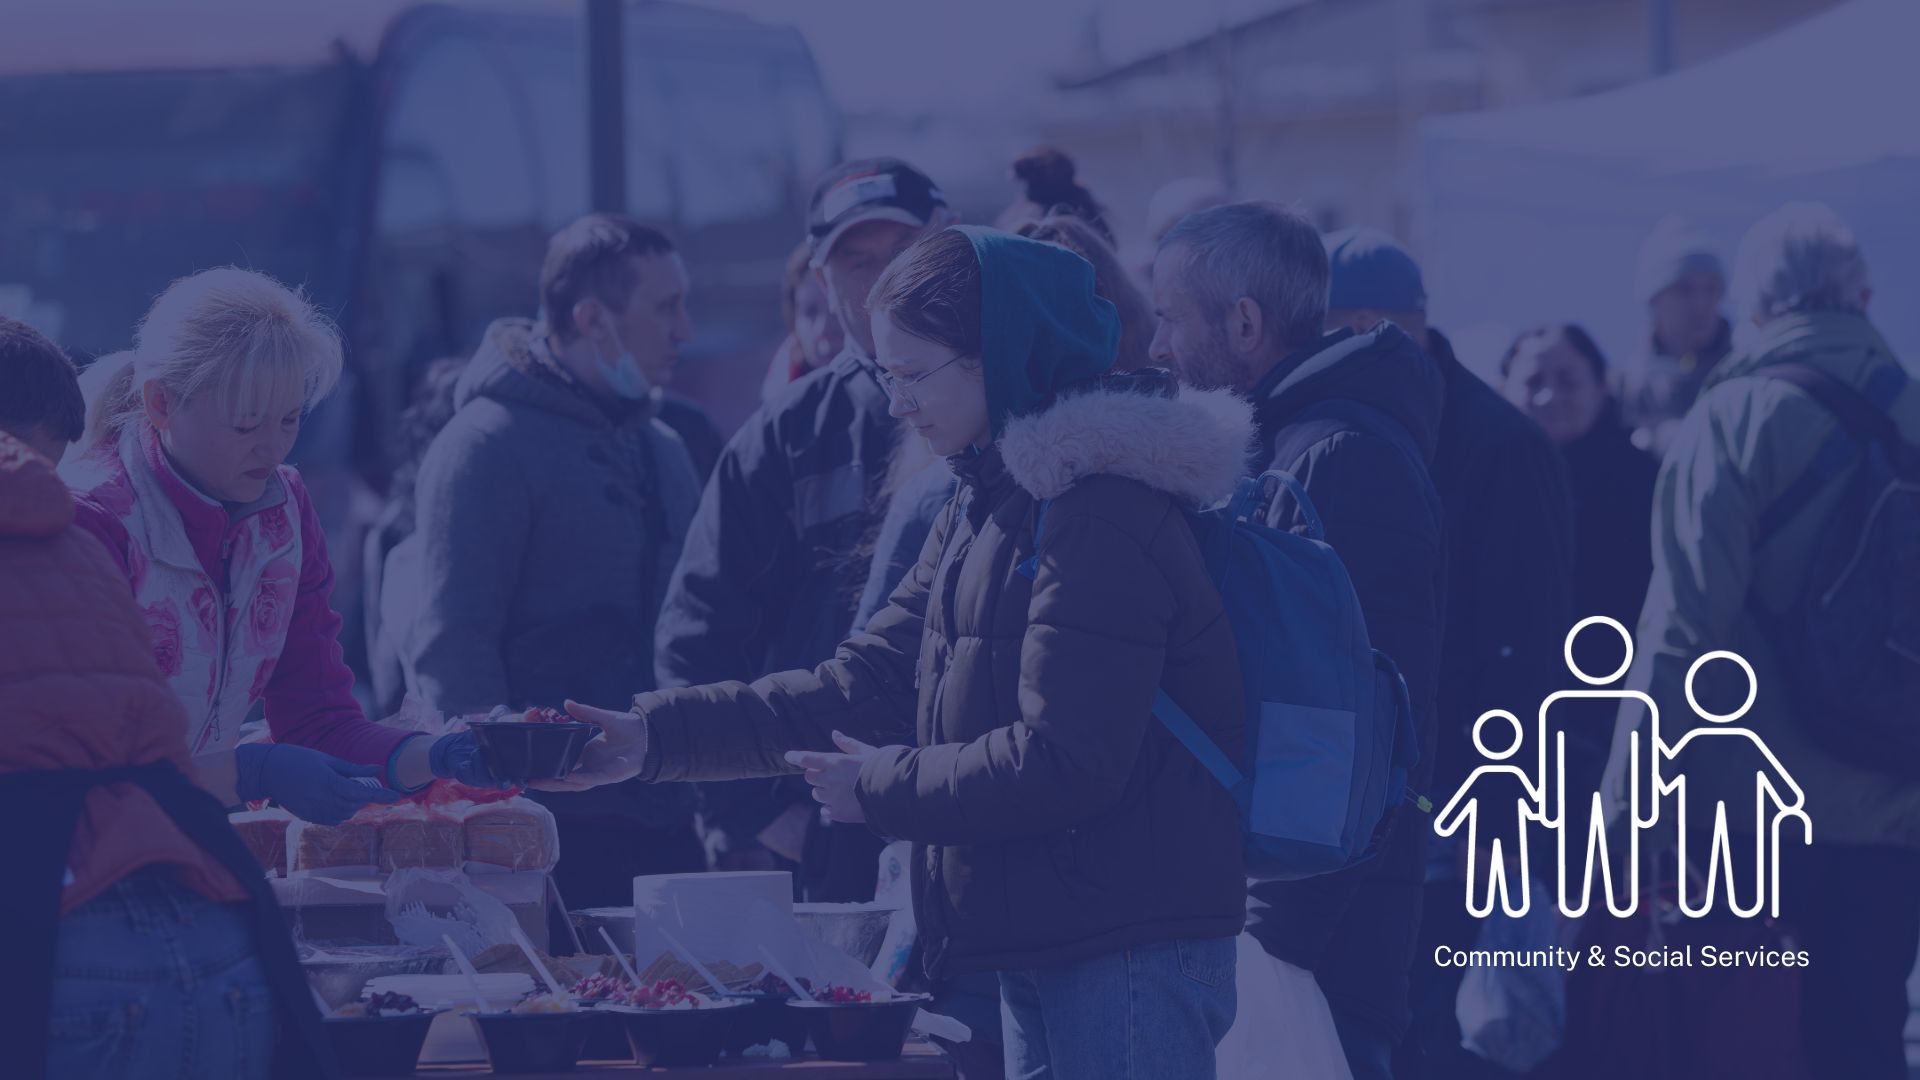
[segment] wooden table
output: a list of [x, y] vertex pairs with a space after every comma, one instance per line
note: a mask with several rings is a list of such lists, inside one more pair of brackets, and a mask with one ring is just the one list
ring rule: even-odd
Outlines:
[[[910, 1042], [903, 1057], [898, 1061], [866, 1063], [834, 1062], [810, 1058], [748, 1061], [732, 1060], [710, 1067], [674, 1068], [637, 1066], [629, 1062], [583, 1062], [572, 1072], [517, 1074], [522, 1080], [954, 1080], [956, 1073], [952, 1060], [930, 1043]], [[483, 1064], [420, 1065], [415, 1075], [430, 1080], [476, 1080], [498, 1076]]]

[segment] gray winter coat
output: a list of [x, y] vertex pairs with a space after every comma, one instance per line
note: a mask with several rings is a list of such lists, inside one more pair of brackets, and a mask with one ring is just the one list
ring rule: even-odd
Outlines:
[[641, 403], [613, 413], [540, 363], [545, 337], [526, 319], [496, 321], [456, 390], [457, 414], [434, 440], [420, 469], [416, 531], [423, 607], [402, 648], [412, 687], [436, 707], [449, 713], [486, 710], [497, 704], [558, 706], [566, 697], [606, 706], [630, 699], [635, 686], [652, 686], [653, 626], [700, 492], [693, 466], [681, 441]]

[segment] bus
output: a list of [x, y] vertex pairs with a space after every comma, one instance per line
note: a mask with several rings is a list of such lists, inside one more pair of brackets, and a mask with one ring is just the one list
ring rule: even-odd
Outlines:
[[[333, 605], [346, 617], [348, 657], [358, 659], [363, 538], [402, 454], [397, 423], [419, 374], [439, 357], [470, 356], [492, 319], [536, 313], [538, 271], [549, 234], [590, 208], [585, 4], [535, 1], [529, 8], [362, 3], [294, 8], [171, 11], [101, 39], [97, 14], [54, 29], [77, 44], [70, 56], [22, 42], [48, 36], [47, 13], [0, 45], [0, 313], [26, 318], [61, 343], [79, 363], [130, 346], [136, 321], [171, 280], [210, 266], [240, 264], [300, 286], [340, 324], [349, 358], [340, 389], [309, 417], [294, 453], [326, 527], [337, 576]], [[729, 432], [755, 407], [768, 361], [784, 334], [776, 291], [787, 255], [803, 237], [805, 201], [813, 178], [839, 158], [842, 126], [807, 44], [795, 29], [665, 0], [639, 0], [623, 12], [626, 211], [674, 235], [690, 271], [696, 339], [684, 352], [675, 383]]]
[[[377, 493], [396, 464], [395, 425], [417, 375], [437, 357], [470, 355], [493, 318], [534, 313], [538, 269], [549, 233], [590, 208], [584, 6], [570, 4], [522, 9], [395, 6], [365, 52], [344, 40], [310, 40], [306, 52], [229, 33], [233, 63], [7, 73], [14, 59], [0, 52], [0, 312], [27, 318], [63, 344], [80, 362], [130, 345], [135, 321], [171, 279], [214, 265], [246, 265], [300, 286], [340, 323], [350, 356], [344, 388], [311, 419], [295, 459], [316, 476], [341, 469]], [[690, 5], [644, 0], [624, 12], [627, 212], [673, 234], [690, 268], [697, 339], [685, 354], [682, 386], [729, 431], [753, 407], [770, 353], [782, 337], [776, 290], [785, 256], [804, 236], [804, 202], [812, 178], [839, 158], [841, 126], [806, 43], [796, 30]], [[330, 528], [347, 510], [337, 490], [325, 503]], [[168, 25], [194, 38], [193, 14], [182, 13]]]

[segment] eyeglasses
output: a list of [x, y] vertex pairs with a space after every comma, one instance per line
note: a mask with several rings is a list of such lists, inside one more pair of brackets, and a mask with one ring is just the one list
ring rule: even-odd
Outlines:
[[964, 357], [964, 352], [917, 376], [906, 379], [901, 379], [882, 369], [879, 373], [879, 380], [888, 397], [907, 411], [918, 411], [922, 406], [911, 388]]

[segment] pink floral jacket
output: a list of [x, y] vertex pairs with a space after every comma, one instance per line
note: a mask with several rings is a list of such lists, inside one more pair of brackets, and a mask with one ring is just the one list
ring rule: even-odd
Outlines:
[[232, 748], [254, 703], [263, 701], [273, 740], [302, 745], [357, 763], [383, 764], [409, 733], [368, 721], [351, 693], [353, 680], [337, 640], [342, 620], [328, 605], [334, 578], [317, 514], [295, 468], [282, 465], [258, 501], [233, 508], [197, 492], [174, 470], [150, 429], [141, 424], [124, 434], [117, 444], [83, 460], [71, 478], [79, 489], [75, 523], [102, 542], [128, 581], [149, 629], [158, 666], [189, 714], [188, 746], [195, 755]]

